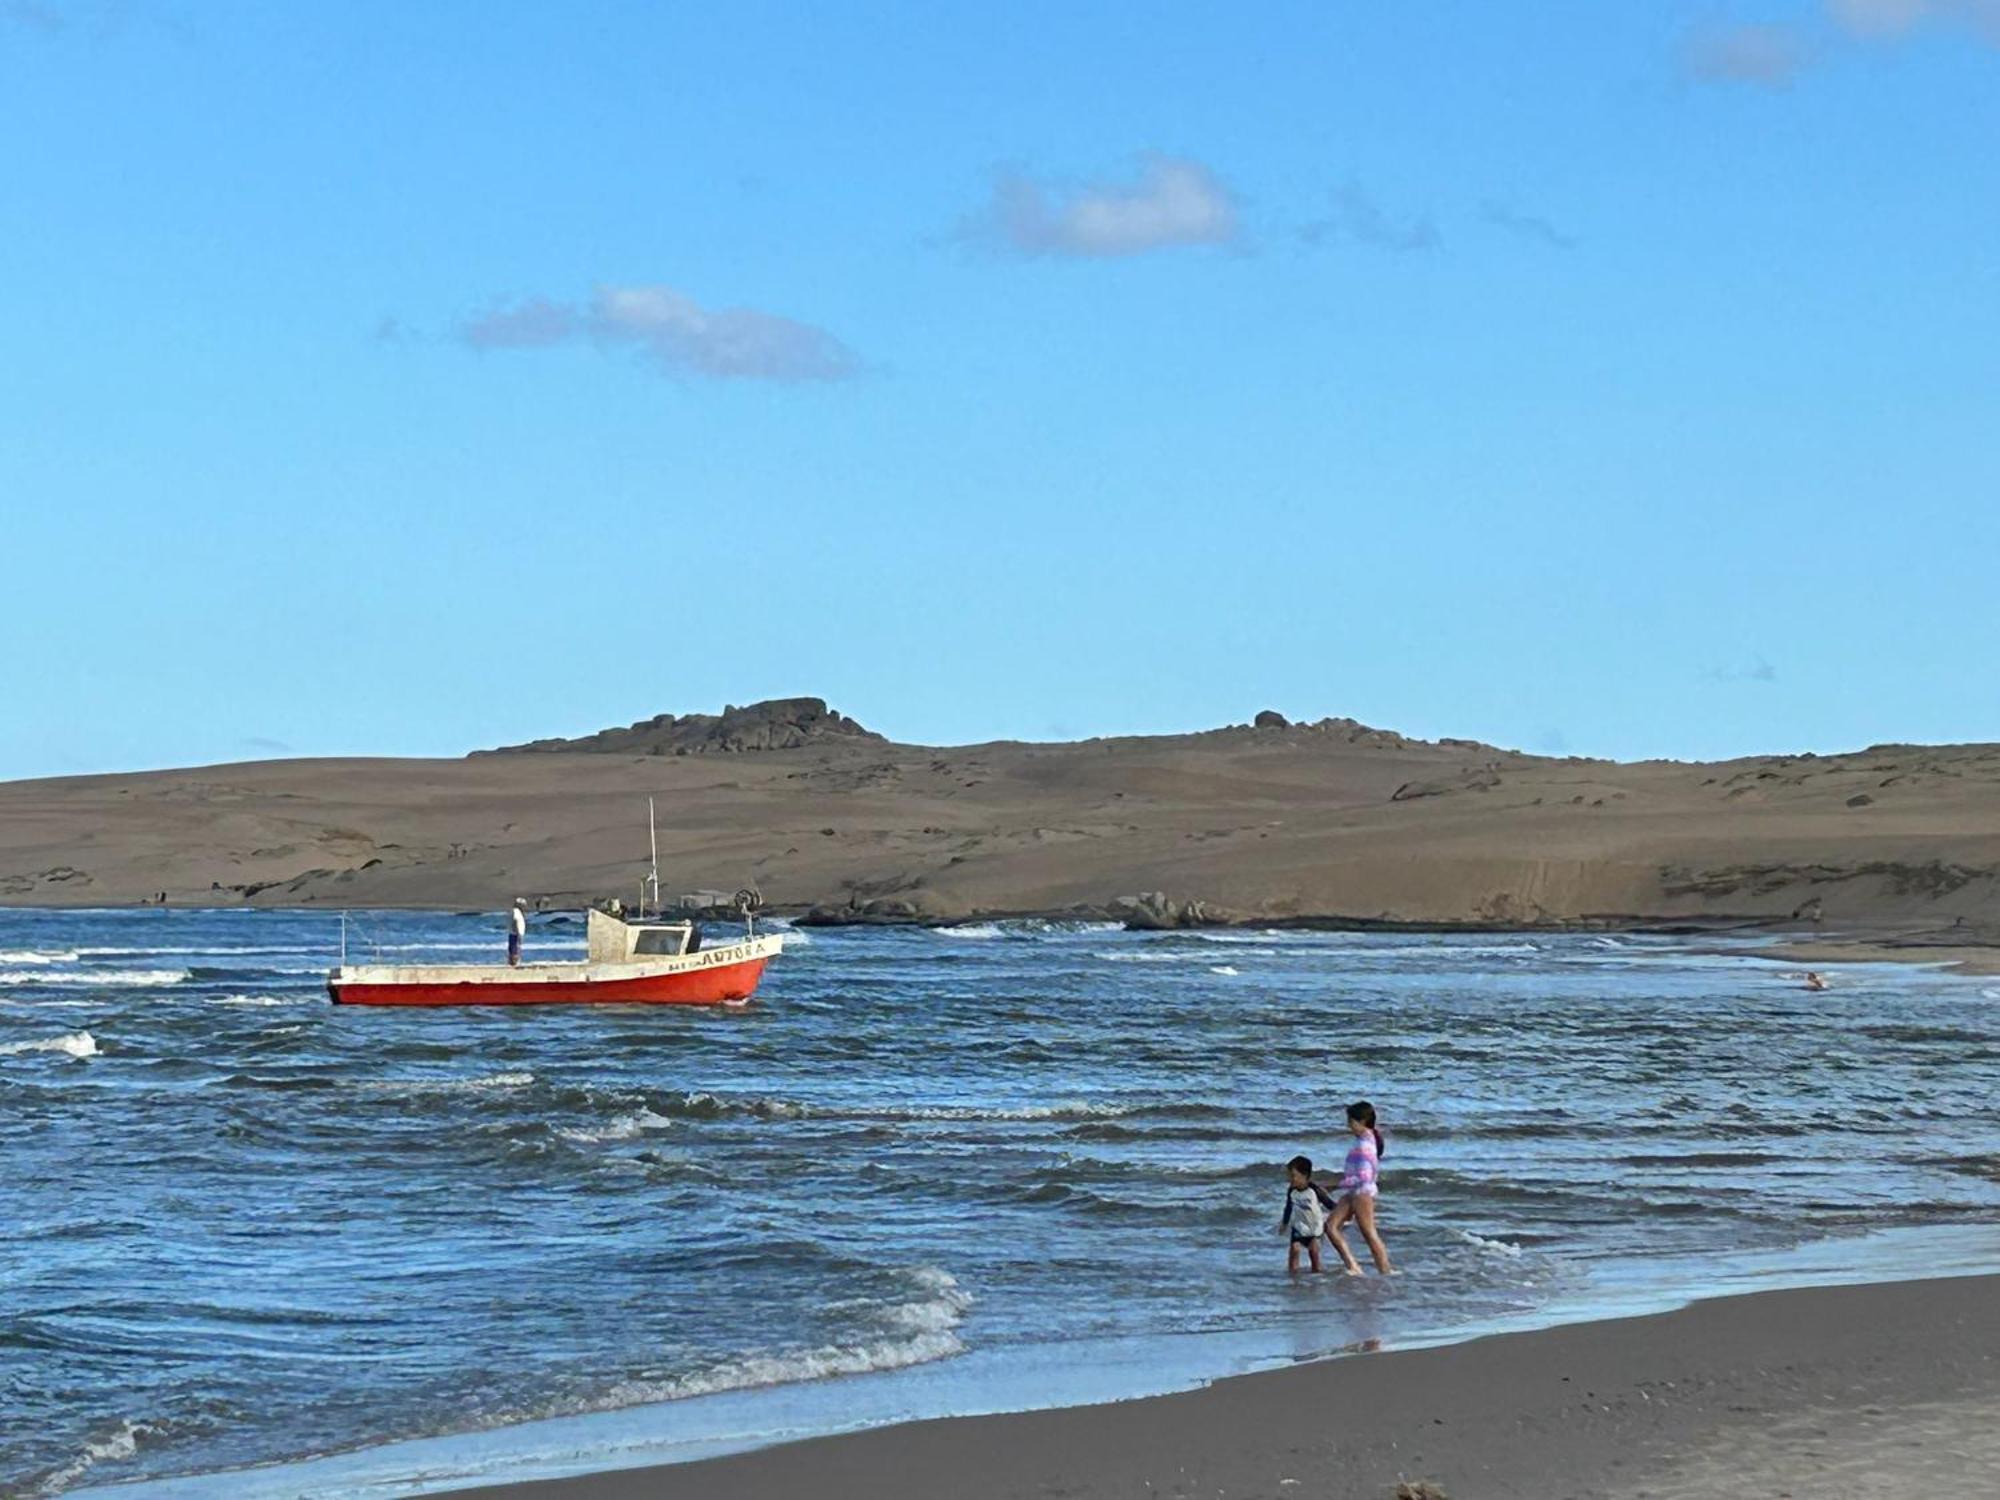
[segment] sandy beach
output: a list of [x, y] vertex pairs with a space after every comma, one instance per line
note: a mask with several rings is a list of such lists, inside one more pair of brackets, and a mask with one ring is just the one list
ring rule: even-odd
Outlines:
[[1474, 1500], [1713, 1500], [1746, 1495], [1822, 1500], [1887, 1494], [1977, 1496], [2000, 1493], [2000, 1279], [1989, 1276], [1771, 1292], [1709, 1301], [1669, 1313], [1493, 1337], [1455, 1346], [1335, 1359], [1226, 1380], [1189, 1393], [1088, 1407], [917, 1423], [780, 1446], [696, 1463], [461, 1491], [484, 1500], [748, 1500], [807, 1493], [833, 1500], [950, 1496], [968, 1500], [1045, 1496], [1106, 1500], [1155, 1495], [1260, 1500], [1386, 1500], [1400, 1493]]

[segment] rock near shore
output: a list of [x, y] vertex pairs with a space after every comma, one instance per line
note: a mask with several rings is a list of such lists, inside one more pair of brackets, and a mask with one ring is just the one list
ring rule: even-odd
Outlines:
[[1200, 900], [1177, 900], [1161, 892], [1148, 892], [1116, 899], [1111, 906], [1111, 916], [1124, 922], [1128, 930], [1164, 930], [1207, 926], [1215, 919]]

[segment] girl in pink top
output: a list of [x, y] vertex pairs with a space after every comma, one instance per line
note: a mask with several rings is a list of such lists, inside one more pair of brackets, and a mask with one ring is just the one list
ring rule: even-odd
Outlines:
[[1338, 1200], [1324, 1230], [1349, 1275], [1361, 1275], [1361, 1267], [1346, 1242], [1343, 1230], [1349, 1219], [1355, 1220], [1370, 1250], [1377, 1270], [1384, 1276], [1393, 1272], [1388, 1253], [1374, 1222], [1379, 1164], [1384, 1148], [1372, 1104], [1361, 1100], [1346, 1107], [1346, 1123], [1356, 1140], [1346, 1157], [1344, 1172], [1337, 1189]]

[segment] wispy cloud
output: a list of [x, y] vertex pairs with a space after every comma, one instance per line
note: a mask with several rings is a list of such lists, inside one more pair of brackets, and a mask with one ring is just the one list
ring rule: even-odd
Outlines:
[[1755, 654], [1747, 662], [1725, 666], [1713, 666], [1702, 674], [1707, 680], [1719, 682], [1749, 682], [1768, 684], [1776, 682], [1779, 676], [1777, 669], [1760, 654]]
[[54, 4], [39, 0], [0, 0], [0, 23], [43, 34], [51, 34], [65, 29], [69, 23], [69, 17]]
[[537, 296], [495, 306], [457, 326], [459, 341], [476, 350], [538, 349], [589, 337], [602, 345], [626, 345], [641, 350], [663, 373], [708, 378], [795, 382], [838, 381], [860, 373], [860, 359], [827, 329], [750, 307], [709, 309], [681, 291], [661, 285], [599, 286], [587, 307]]
[[1439, 231], [1429, 214], [1400, 218], [1384, 210], [1358, 183], [1350, 181], [1332, 194], [1332, 213], [1326, 218], [1306, 223], [1297, 233], [1308, 244], [1348, 241], [1401, 254], [1435, 249], [1442, 243]]
[[1932, 22], [1965, 25], [1994, 45], [2000, 45], [2000, 0], [1825, 0], [1827, 11], [1836, 25], [1853, 37], [1872, 40], [1897, 40]]
[[598, 288], [591, 318], [592, 331], [603, 340], [638, 344], [664, 371], [713, 377], [791, 381], [845, 380], [859, 372], [859, 360], [837, 337], [816, 326], [752, 308], [706, 309], [685, 295], [663, 286]]
[[1705, 82], [1747, 84], [1777, 89], [1789, 86], [1803, 70], [1824, 60], [1839, 43], [1878, 44], [1898, 42], [1928, 28], [1955, 29], [2000, 48], [2000, 0], [1821, 0], [1821, 19], [1813, 31], [1783, 23], [1719, 23], [1697, 28], [1683, 38], [1681, 64], [1686, 75]]
[[294, 747], [289, 743], [273, 738], [262, 736], [250, 736], [242, 739], [240, 743], [242, 748], [258, 752], [275, 755], [285, 755], [293, 753]]
[[524, 299], [511, 305], [497, 305], [459, 325], [459, 337], [470, 347], [481, 350], [533, 348], [547, 347], [563, 342], [579, 332], [580, 323], [575, 308], [538, 296]]
[[1685, 36], [1681, 64], [1686, 75], [1703, 82], [1750, 85], [1773, 89], [1787, 88], [1811, 59], [1813, 51], [1806, 37], [1793, 27], [1779, 24], [1742, 23], [1701, 27]]
[[1015, 170], [996, 174], [989, 202], [959, 225], [961, 239], [1030, 257], [1117, 258], [1173, 247], [1234, 245], [1241, 242], [1242, 230], [1235, 196], [1209, 167], [1192, 159], [1155, 154], [1142, 157], [1134, 174], [1123, 179], [1064, 183], [1042, 181]]
[[1514, 235], [1536, 241], [1553, 249], [1570, 250], [1582, 243], [1578, 238], [1561, 230], [1546, 218], [1521, 211], [1500, 200], [1488, 200], [1481, 205], [1480, 216], [1488, 224]]

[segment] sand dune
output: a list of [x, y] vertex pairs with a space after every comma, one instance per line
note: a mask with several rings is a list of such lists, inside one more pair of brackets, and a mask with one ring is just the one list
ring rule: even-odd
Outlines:
[[1973, 945], [1987, 940], [2000, 868], [2000, 746], [1883, 746], [1847, 755], [1763, 757], [1713, 764], [1546, 759], [1467, 742], [1426, 743], [1336, 719], [1309, 726], [1234, 728], [1182, 736], [921, 748], [850, 736], [779, 749], [707, 754], [548, 750], [447, 760], [294, 760], [0, 784], [0, 903], [71, 906], [136, 902], [164, 889], [172, 902], [489, 907], [516, 893], [562, 903], [636, 891], [646, 865], [646, 797], [658, 799], [663, 880], [669, 892], [756, 885], [778, 909], [871, 919], [951, 920], [977, 916], [1113, 910], [1122, 897], [1164, 892], [1169, 915], [1228, 921], [1326, 921], [1519, 925], [1821, 919], [1822, 927], [1922, 932]]

